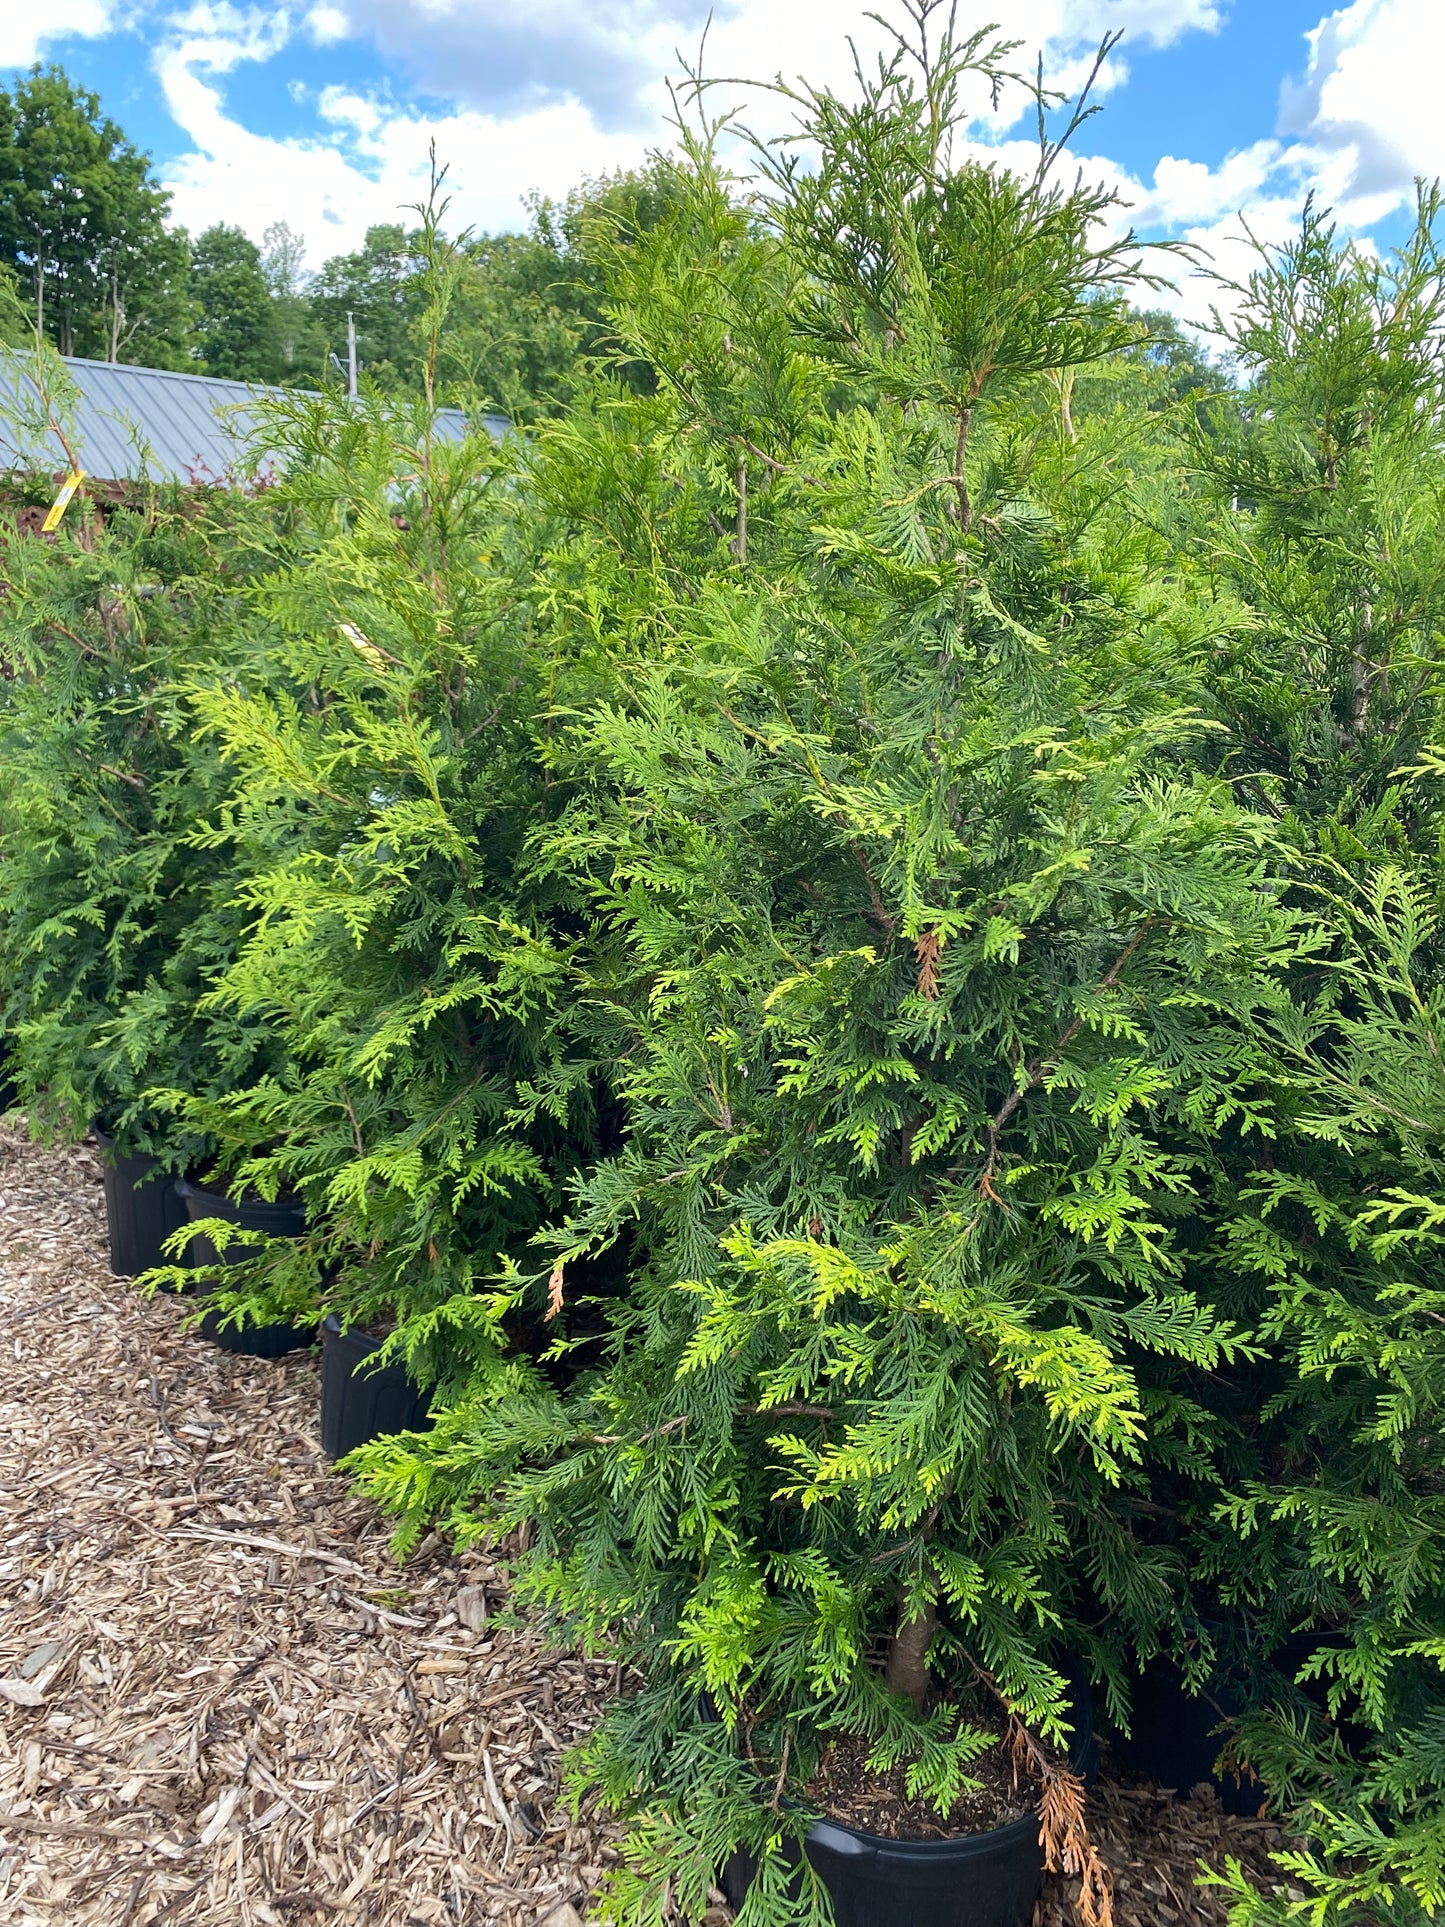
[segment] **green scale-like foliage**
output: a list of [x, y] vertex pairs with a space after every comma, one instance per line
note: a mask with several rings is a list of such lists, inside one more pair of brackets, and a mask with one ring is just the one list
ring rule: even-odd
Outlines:
[[1308, 209], [1297, 241], [1261, 263], [1240, 295], [1230, 342], [1252, 381], [1237, 407], [1192, 440], [1193, 487], [1174, 507], [1181, 567], [1219, 614], [1223, 639], [1205, 674], [1234, 782], [1277, 821], [1295, 907], [1311, 923], [1313, 957], [1269, 1029], [1279, 1067], [1276, 1135], [1233, 1167], [1202, 1262], [1217, 1265], [1216, 1295], [1261, 1335], [1268, 1360], [1241, 1374], [1219, 1410], [1234, 1432], [1230, 1480], [1212, 1532], [1197, 1535], [1199, 1564], [1227, 1601], [1272, 1601], [1284, 1625], [1316, 1625], [1326, 1636], [1299, 1668], [1308, 1693], [1247, 1722], [1241, 1742], [1316, 1845], [1287, 1865], [1300, 1899], [1262, 1899], [1236, 1879], [1236, 1920], [1347, 1923], [1434, 1918], [1445, 1901], [1445, 1756], [1439, 1752], [1442, 1591], [1440, 1471], [1445, 1349], [1439, 1293], [1440, 751], [1441, 556], [1445, 549], [1437, 193], [1422, 192], [1416, 231], [1396, 257], [1382, 260], [1339, 245], [1325, 221]]
[[[662, 1920], [668, 1883], [686, 1913], [739, 1841], [764, 1856], [748, 1919], [798, 1920], [823, 1903], [810, 1885], [790, 1900], [783, 1842], [806, 1822], [808, 1774], [830, 1732], [862, 1733], [947, 1812], [983, 1742], [973, 1710], [982, 1687], [1056, 1741], [1068, 1730], [1064, 1652], [1083, 1653], [1122, 1706], [1131, 1658], [1182, 1633], [1194, 1574], [1186, 1522], [1210, 1517], [1233, 1433], [1210, 1409], [1210, 1384], [1257, 1349], [1195, 1271], [1234, 1146], [1274, 1125], [1271, 1034], [1310, 930], [1281, 900], [1274, 823], [1222, 781], [1201, 671], [1217, 630], [1154, 572], [1159, 542], [1133, 535], [1114, 495], [1147, 414], [1060, 429], [1058, 372], [1109, 358], [1135, 331], [1108, 291], [1128, 260], [1088, 240], [1102, 204], [943, 159], [932, 119], [948, 76], [890, 70], [860, 117], [808, 101], [817, 174], [774, 173], [774, 199], [737, 209], [704, 143], [667, 219], [613, 263], [618, 351], [659, 370], [653, 396], [603, 388], [539, 441], [530, 479], [564, 527], [542, 570], [561, 652], [606, 651], [599, 689], [564, 683], [548, 734], [563, 809], [531, 839], [538, 858], [593, 911], [577, 1020], [625, 1104], [626, 1143], [577, 1178], [567, 1221], [509, 1273], [516, 1306], [552, 1314], [554, 1367], [498, 1357], [425, 1441], [364, 1456], [366, 1484], [403, 1515], [404, 1540], [440, 1511], [462, 1534], [525, 1527], [522, 1584], [569, 1632], [615, 1641], [645, 1669], [646, 1689], [602, 1724], [581, 1765], [638, 1824], [615, 1900], [625, 1919]], [[626, 1297], [589, 1295], [577, 1268], [619, 1251], [632, 1267]], [[887, 232], [860, 237], [854, 204], [891, 211]], [[896, 1662], [911, 1640], [928, 1648], [928, 1678]], [[759, 1770], [799, 1804], [767, 1803]]]
[[146, 1151], [177, 1165], [205, 1151], [203, 1137], [176, 1126], [153, 1086], [195, 1093], [229, 1090], [275, 1063], [273, 1041], [253, 1017], [202, 1010], [206, 990], [235, 954], [245, 917], [234, 891], [239, 857], [232, 838], [201, 860], [190, 841], [193, 829], [227, 790], [220, 758], [194, 749], [178, 676], [232, 661], [245, 544], [237, 527], [249, 504], [156, 502], [147, 509], [116, 511], [103, 525], [78, 507], [54, 544], [16, 539], [5, 546], [6, 589], [0, 601], [0, 765], [0, 967], [9, 1062], [36, 1127], [76, 1132], [98, 1117], [126, 1151]]
[[[284, 451], [285, 473], [272, 492], [274, 537], [255, 557], [253, 655], [234, 677], [195, 676], [188, 689], [201, 738], [225, 761], [229, 791], [195, 842], [206, 850], [240, 836], [253, 858], [240, 890], [247, 938], [213, 994], [213, 1007], [261, 1020], [286, 1045], [286, 1072], [188, 1110], [217, 1140], [238, 1182], [297, 1189], [309, 1205], [326, 1280], [321, 1298], [274, 1254], [217, 1300], [244, 1317], [314, 1317], [320, 1308], [389, 1331], [421, 1376], [459, 1375], [470, 1355], [527, 1339], [501, 1329], [486, 1286], [504, 1253], [524, 1243], [561, 1201], [561, 1185], [607, 1120], [605, 1105], [567, 1055], [573, 954], [581, 926], [565, 887], [535, 874], [524, 840], [552, 807], [531, 719], [546, 700], [549, 664], [537, 645], [513, 510], [517, 445], [496, 445], [483, 429], [458, 441], [440, 437], [433, 400], [391, 401], [368, 393], [356, 407], [330, 397], [287, 397], [268, 410], [267, 443]], [[419, 351], [432, 367], [455, 267], [438, 243], [431, 252]]]

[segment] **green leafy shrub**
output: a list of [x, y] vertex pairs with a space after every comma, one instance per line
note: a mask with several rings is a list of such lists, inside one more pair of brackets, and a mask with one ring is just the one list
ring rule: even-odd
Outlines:
[[220, 758], [194, 743], [178, 679], [208, 663], [220, 674], [235, 641], [246, 543], [240, 529], [257, 508], [239, 496], [189, 499], [157, 493], [148, 504], [97, 516], [78, 505], [53, 543], [14, 536], [5, 543], [0, 625], [0, 977], [9, 1065], [35, 1127], [75, 1135], [97, 1117], [126, 1152], [151, 1152], [176, 1167], [205, 1154], [207, 1139], [178, 1123], [154, 1094], [158, 1086], [194, 1093], [231, 1089], [275, 1065], [271, 1039], [259, 1023], [205, 1005], [211, 982], [234, 955], [245, 917], [235, 891], [236, 846], [226, 841], [201, 861], [189, 839], [226, 790]]
[[1284, 1863], [1299, 1899], [1260, 1896], [1235, 1877], [1235, 1922], [1355, 1923], [1433, 1919], [1444, 1902], [1440, 1650], [1445, 1621], [1440, 1514], [1441, 1413], [1439, 983], [1441, 740], [1442, 506], [1439, 195], [1423, 191], [1416, 230], [1396, 256], [1382, 259], [1339, 243], [1325, 219], [1308, 209], [1297, 241], [1262, 260], [1240, 296], [1229, 339], [1249, 382], [1242, 406], [1193, 439], [1193, 487], [1174, 504], [1182, 567], [1220, 618], [1206, 679], [1234, 784], [1272, 819], [1314, 955], [1271, 1027], [1278, 1085], [1274, 1133], [1249, 1143], [1219, 1204], [1212, 1250], [1226, 1297], [1268, 1350], [1216, 1408], [1235, 1434], [1229, 1482], [1213, 1526], [1196, 1532], [1196, 1558], [1226, 1598], [1329, 1633], [1298, 1666], [1310, 1692], [1248, 1721], [1241, 1742], [1311, 1845]]
[[237, 1183], [299, 1190], [311, 1209], [326, 1277], [321, 1300], [280, 1254], [232, 1279], [224, 1305], [249, 1317], [315, 1316], [318, 1308], [390, 1332], [417, 1372], [434, 1379], [528, 1340], [487, 1287], [499, 1264], [559, 1208], [564, 1180], [609, 1121], [568, 1041], [578, 907], [558, 879], [537, 874], [525, 837], [553, 808], [533, 719], [547, 699], [551, 660], [537, 641], [528, 566], [517, 566], [516, 443], [495, 444], [483, 427], [457, 441], [440, 433], [434, 396], [439, 340], [460, 264], [439, 239], [437, 205], [426, 210], [417, 345], [423, 376], [419, 398], [288, 396], [267, 410], [266, 440], [282, 451], [284, 474], [272, 493], [274, 542], [256, 553], [248, 656], [225, 676], [202, 669], [187, 682], [201, 737], [224, 764], [228, 784], [197, 847], [245, 843], [250, 868], [237, 887], [247, 933], [213, 993], [213, 1008], [264, 1026], [284, 1047], [284, 1070], [229, 1093], [198, 1094], [183, 1108], [195, 1127], [214, 1137]]
[[[521, 1532], [520, 1584], [572, 1635], [613, 1640], [647, 1680], [602, 1723], [579, 1766], [636, 1825], [614, 1901], [629, 1921], [695, 1910], [737, 1844], [762, 1861], [745, 1919], [818, 1918], [818, 1893], [791, 1894], [788, 1843], [808, 1822], [807, 1780], [831, 1735], [858, 1734], [948, 1813], [983, 1745], [978, 1692], [1056, 1742], [1068, 1729], [1065, 1652], [1083, 1652], [1122, 1708], [1133, 1659], [1183, 1632], [1196, 1575], [1189, 1516], [1208, 1520], [1225, 1473], [1210, 1384], [1258, 1347], [1194, 1277], [1243, 1135], [1272, 1121], [1271, 1033], [1309, 934], [1281, 900], [1271, 824], [1219, 773], [1202, 672], [1212, 638], [1098, 477], [1130, 459], [1116, 421], [1069, 424], [1060, 380], [1126, 350], [1140, 332], [1117, 298], [1131, 255], [1096, 240], [1102, 198], [1007, 174], [946, 158], [959, 77], [1003, 58], [977, 40], [912, 73], [890, 66], [853, 109], [825, 95], [800, 103], [817, 168], [771, 167], [767, 198], [739, 206], [704, 140], [673, 212], [613, 264], [618, 350], [658, 369], [655, 396], [606, 385], [539, 443], [532, 484], [564, 529], [545, 566], [563, 651], [600, 636], [611, 668], [600, 698], [570, 695], [554, 755], [567, 805], [532, 844], [594, 914], [583, 1015], [626, 1103], [626, 1143], [576, 1180], [568, 1220], [513, 1277], [514, 1304], [552, 1312], [574, 1384], [500, 1356], [423, 1441], [363, 1453], [363, 1482], [402, 1517], [403, 1544], [440, 1511], [458, 1533]], [[605, 1343], [565, 1335], [574, 1268], [625, 1248], [632, 1288], [593, 1305]], [[1159, 1530], [1158, 1483], [1183, 1499]]]

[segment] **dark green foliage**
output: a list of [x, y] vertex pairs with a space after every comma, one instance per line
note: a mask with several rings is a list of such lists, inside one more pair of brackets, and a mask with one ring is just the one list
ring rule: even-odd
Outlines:
[[235, 546], [194, 504], [157, 502], [102, 523], [79, 509], [54, 545], [13, 538], [5, 544], [6, 594], [0, 602], [0, 765], [0, 956], [8, 1062], [36, 1128], [77, 1134], [97, 1116], [126, 1151], [148, 1151], [178, 1165], [206, 1148], [202, 1137], [177, 1126], [156, 1086], [186, 1092], [232, 1089], [276, 1061], [270, 1037], [254, 1019], [206, 1008], [205, 993], [234, 952], [245, 918], [235, 887], [234, 844], [199, 862], [190, 838], [224, 790], [220, 759], [194, 750], [176, 676], [204, 660], [220, 663], [233, 636]]
[[[380, 392], [419, 392], [417, 329], [426, 304], [420, 252], [423, 230], [389, 222], [369, 229], [361, 248], [306, 273], [303, 245], [283, 221], [257, 243], [238, 228], [214, 225], [194, 241], [167, 226], [169, 198], [95, 97], [53, 67], [34, 71], [0, 93], [0, 264], [23, 289], [31, 324], [68, 354], [168, 367], [199, 367], [224, 378], [316, 388], [345, 378], [349, 315], [355, 322], [359, 371]], [[457, 238], [464, 266], [453, 295], [439, 378], [460, 400], [523, 421], [557, 412], [574, 391], [584, 361], [609, 349], [603, 314], [603, 251], [619, 236], [646, 231], [669, 202], [669, 164], [659, 158], [642, 171], [586, 181], [560, 204], [537, 201], [528, 233]], [[627, 377], [646, 386], [651, 373], [639, 364]]]
[[1300, 1904], [1240, 1897], [1237, 1922], [1431, 1919], [1445, 1901], [1445, 1757], [1438, 1748], [1445, 1593], [1439, 1465], [1445, 1358], [1438, 1287], [1442, 1120], [1438, 1079], [1442, 801], [1440, 638], [1445, 517], [1437, 193], [1422, 193], [1416, 235], [1387, 261], [1342, 246], [1312, 208], [1295, 243], [1259, 263], [1228, 339], [1251, 383], [1236, 410], [1214, 410], [1193, 437], [1194, 487], [1175, 509], [1183, 563], [1221, 620], [1207, 679], [1232, 778], [1276, 824], [1317, 953], [1273, 1029], [1281, 1082], [1277, 1135], [1244, 1166], [1220, 1214], [1217, 1253], [1235, 1296], [1270, 1345], [1272, 1364], [1241, 1390], [1238, 1472], [1220, 1509], [1212, 1564], [1230, 1591], [1335, 1629], [1307, 1670], [1320, 1678], [1315, 1701], [1251, 1722], [1246, 1743], [1317, 1844], [1289, 1867]]
[[[520, 422], [557, 413], [586, 379], [589, 362], [615, 356], [618, 345], [606, 318], [605, 262], [614, 247], [626, 247], [655, 228], [675, 199], [676, 183], [670, 163], [658, 157], [643, 174], [619, 174], [583, 183], [560, 204], [536, 201], [528, 234], [470, 237], [464, 247], [465, 264], [448, 337], [446, 364], [481, 401]], [[653, 371], [623, 355], [617, 367], [631, 387], [650, 388]]]
[[[808, 167], [766, 148], [750, 181], [727, 175], [705, 114], [672, 159], [538, 210], [528, 237], [445, 240], [439, 204], [324, 270], [309, 310], [294, 236], [226, 244], [293, 335], [276, 368], [304, 380], [307, 311], [361, 332], [362, 395], [281, 396], [265, 427], [285, 474], [260, 500], [86, 522], [18, 557], [4, 607], [0, 942], [9, 1029], [42, 1123], [72, 1127], [102, 1107], [143, 1145], [204, 1148], [233, 1183], [301, 1191], [314, 1228], [305, 1250], [266, 1250], [218, 1302], [235, 1314], [375, 1322], [443, 1394], [436, 1432], [367, 1448], [355, 1465], [410, 1544], [435, 1521], [464, 1539], [515, 1532], [517, 1587], [559, 1637], [602, 1645], [640, 1675], [572, 1764], [632, 1826], [611, 1901], [637, 1927], [695, 1916], [737, 1844], [762, 1860], [742, 1927], [824, 1921], [822, 1894], [789, 1889], [813, 1763], [842, 1731], [949, 1812], [1000, 1714], [1062, 1742], [1072, 1656], [1116, 1719], [1152, 1653], [1265, 1654], [1257, 1704], [1230, 1739], [1310, 1845], [1283, 1862], [1301, 1901], [1227, 1878], [1237, 1927], [1410, 1925], [1445, 1908], [1441, 1400], [1445, 1387], [1441, 897], [1445, 496], [1437, 196], [1392, 261], [1343, 248], [1317, 214], [1234, 295], [1228, 364], [1210, 365], [1159, 316], [1106, 197], [1063, 183], [1054, 145], [1029, 179], [950, 156], [961, 85], [1009, 81], [1007, 46], [937, 37], [937, 0], [915, 0], [899, 53], [849, 99], [795, 90]], [[434, 407], [453, 387], [528, 419], [527, 439], [440, 441]]]
[[[251, 864], [241, 890], [248, 935], [215, 991], [218, 1008], [264, 1024], [287, 1048], [287, 1073], [230, 1094], [197, 1096], [185, 1109], [196, 1127], [214, 1135], [237, 1178], [300, 1189], [325, 1233], [325, 1306], [352, 1320], [393, 1324], [416, 1370], [435, 1375], [506, 1344], [487, 1281], [561, 1203], [563, 1183], [598, 1130], [596, 1099], [566, 1054], [577, 919], [557, 882], [536, 879], [524, 842], [551, 807], [531, 723], [545, 699], [548, 665], [536, 646], [509, 525], [515, 451], [479, 434], [452, 445], [436, 439], [433, 404], [368, 394], [358, 408], [333, 395], [279, 401], [268, 410], [268, 443], [287, 452], [288, 474], [268, 498], [276, 540], [257, 554], [249, 657], [240, 676], [197, 668], [188, 690], [205, 742], [225, 757], [230, 792], [196, 842], [204, 849], [242, 842]], [[457, 268], [427, 215], [421, 385], [434, 385], [438, 334]], [[284, 1298], [291, 1279], [248, 1281], [254, 1313], [317, 1308]]]
[[346, 361], [348, 314], [354, 319], [359, 363], [372, 384], [384, 389], [411, 385], [417, 360], [411, 330], [426, 301], [417, 281], [417, 239], [397, 223], [370, 227], [360, 251], [328, 260], [315, 277], [310, 296], [311, 311], [332, 355]]
[[228, 379], [274, 380], [284, 371], [286, 363], [280, 323], [257, 246], [237, 227], [217, 224], [198, 235], [192, 252], [190, 290], [196, 312], [195, 337], [205, 372]]
[[[691, 1913], [737, 1841], [765, 1855], [752, 1919], [801, 1920], [817, 1899], [786, 1900], [783, 1843], [806, 1820], [808, 1771], [831, 1731], [862, 1733], [948, 1811], [981, 1744], [973, 1712], [980, 1687], [1056, 1740], [1066, 1720], [1061, 1652], [1082, 1650], [1122, 1703], [1133, 1656], [1181, 1635], [1195, 1580], [1193, 1547], [1155, 1524], [1162, 1482], [1180, 1518], [1208, 1519], [1232, 1436], [1209, 1409], [1209, 1382], [1256, 1353], [1193, 1260], [1244, 1133], [1271, 1125], [1268, 1035], [1308, 935], [1275, 886], [1270, 826], [1213, 773], [1195, 619], [1097, 488], [1095, 427], [1058, 436], [1058, 377], [1109, 359], [1139, 334], [1111, 292], [1128, 258], [1090, 239], [1097, 202], [945, 159], [952, 82], [978, 45], [938, 68], [886, 70], [858, 113], [809, 99], [817, 173], [775, 172], [771, 202], [739, 207], [703, 144], [673, 206], [648, 235], [611, 255], [610, 321], [623, 351], [658, 371], [653, 395], [604, 385], [539, 445], [533, 485], [565, 528], [541, 570], [568, 649], [596, 634], [612, 659], [603, 699], [569, 695], [552, 758], [568, 807], [535, 847], [593, 906], [586, 1015], [627, 1111], [627, 1143], [576, 1183], [569, 1219], [513, 1277], [513, 1305], [548, 1313], [574, 1384], [500, 1356], [425, 1442], [365, 1454], [365, 1482], [416, 1531], [443, 1506], [461, 1533], [524, 1525], [533, 1540], [520, 1580], [571, 1632], [618, 1641], [648, 1683], [593, 1739], [585, 1765], [637, 1827], [617, 1896], [625, 1919], [661, 1920], [665, 1890]], [[585, 1268], [625, 1251], [633, 1280], [625, 1299], [589, 1291]], [[704, 1692], [752, 1765], [697, 1722]], [[798, 1804], [767, 1804], [757, 1772]]]
[[183, 339], [190, 319], [185, 291], [187, 248], [184, 236], [166, 228], [170, 198], [151, 176], [149, 158], [135, 149], [114, 122], [103, 116], [97, 96], [72, 84], [60, 69], [36, 67], [0, 94], [0, 262], [14, 271], [26, 290], [35, 327], [65, 353], [165, 367], [184, 365]]

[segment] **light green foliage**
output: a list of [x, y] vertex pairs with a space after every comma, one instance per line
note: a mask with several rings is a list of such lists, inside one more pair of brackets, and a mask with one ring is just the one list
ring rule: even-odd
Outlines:
[[[1201, 626], [1096, 482], [1104, 430], [1059, 434], [1057, 374], [1108, 359], [1139, 332], [1113, 293], [1127, 258], [1091, 240], [1096, 201], [946, 159], [952, 84], [981, 43], [917, 77], [900, 59], [854, 111], [808, 97], [817, 172], [779, 170], [749, 206], [700, 138], [673, 208], [611, 267], [617, 340], [658, 372], [654, 395], [602, 384], [538, 442], [532, 485], [564, 527], [539, 576], [561, 646], [611, 658], [598, 695], [564, 693], [551, 758], [568, 800], [534, 847], [594, 907], [584, 1016], [627, 1108], [627, 1142], [576, 1181], [569, 1219], [514, 1281], [520, 1307], [610, 1250], [629, 1254], [631, 1291], [590, 1307], [608, 1328], [570, 1389], [500, 1360], [424, 1441], [365, 1453], [364, 1482], [415, 1531], [441, 1507], [462, 1534], [524, 1523], [534, 1540], [520, 1580], [571, 1632], [621, 1642], [649, 1682], [590, 1742], [582, 1766], [637, 1823], [632, 1864], [613, 1892], [622, 1919], [660, 1921], [665, 1882], [687, 1914], [737, 1843], [764, 1857], [750, 1917], [769, 1923], [811, 1918], [813, 1888], [789, 1898], [785, 1844], [806, 1822], [808, 1773], [832, 1730], [861, 1733], [947, 1811], [979, 1752], [979, 1709], [1004, 1703], [1056, 1740], [1068, 1731], [1067, 1648], [1121, 1687], [1131, 1658], [1181, 1631], [1192, 1575], [1183, 1533], [1158, 1530], [1155, 1482], [1168, 1478], [1178, 1518], [1209, 1516], [1230, 1437], [1202, 1396], [1213, 1377], [1248, 1363], [1260, 1342], [1195, 1284], [1193, 1256], [1243, 1133], [1271, 1126], [1267, 1045], [1307, 931], [1281, 900], [1272, 827], [1217, 774], [1219, 729], [1203, 712]], [[921, 1624], [929, 1660], [908, 1665], [904, 1635]], [[767, 1805], [757, 1771], [799, 1804]]]
[[[195, 841], [206, 851], [240, 837], [252, 859], [240, 892], [248, 935], [214, 992], [212, 1007], [263, 1022], [287, 1047], [287, 1073], [188, 1106], [194, 1123], [215, 1136], [238, 1179], [299, 1188], [310, 1205], [329, 1271], [324, 1304], [351, 1318], [400, 1325], [396, 1343], [431, 1377], [506, 1343], [486, 1280], [560, 1201], [560, 1186], [595, 1124], [592, 1097], [565, 1054], [575, 932], [557, 882], [534, 877], [523, 839], [550, 806], [529, 722], [544, 698], [547, 672], [519, 584], [508, 511], [517, 451], [479, 431], [458, 442], [439, 439], [435, 416], [436, 354], [458, 267], [429, 208], [423, 226], [420, 400], [287, 396], [268, 407], [264, 436], [286, 454], [286, 474], [268, 497], [270, 542], [255, 554], [248, 659], [232, 674], [195, 673], [187, 686], [202, 741], [226, 763], [229, 791]], [[285, 1299], [281, 1276], [243, 1282], [254, 1315], [317, 1310]]]

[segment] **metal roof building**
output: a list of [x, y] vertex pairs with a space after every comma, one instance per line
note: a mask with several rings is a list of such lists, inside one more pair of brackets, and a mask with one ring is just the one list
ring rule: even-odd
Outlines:
[[[265, 453], [251, 441], [257, 426], [256, 399], [268, 395], [298, 393], [209, 376], [64, 357], [63, 364], [75, 389], [74, 434], [67, 433], [79, 464], [97, 481], [167, 480], [188, 483], [220, 483], [266, 467]], [[0, 459], [0, 466], [50, 472], [66, 467], [65, 453], [54, 434], [16, 427], [16, 419], [32, 417], [39, 398], [26, 354], [0, 355], [0, 418]], [[447, 440], [460, 439], [467, 420], [460, 409], [439, 410], [438, 429]], [[484, 425], [498, 438], [510, 426], [503, 417], [486, 416]]]

